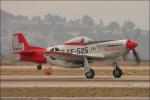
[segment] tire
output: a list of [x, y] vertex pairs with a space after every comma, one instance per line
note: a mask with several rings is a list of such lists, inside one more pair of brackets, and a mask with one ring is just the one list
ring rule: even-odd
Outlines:
[[40, 64], [38, 65], [37, 66], [37, 70], [41, 70], [42, 69], [42, 65]]
[[89, 69], [89, 71], [85, 73], [86, 78], [89, 79], [90, 79], [94, 78], [95, 74], [95, 71], [93, 69]]
[[120, 78], [121, 77], [123, 73], [121, 69], [118, 67], [114, 69], [113, 72], [113, 76], [116, 78]]

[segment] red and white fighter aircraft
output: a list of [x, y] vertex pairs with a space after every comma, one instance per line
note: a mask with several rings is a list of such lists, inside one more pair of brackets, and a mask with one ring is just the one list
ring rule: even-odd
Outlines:
[[86, 78], [94, 78], [95, 74], [95, 72], [94, 70], [90, 68], [89, 63], [91, 63], [97, 60], [99, 61], [102, 60], [108, 59], [112, 59], [114, 68], [113, 72], [113, 76], [116, 78], [120, 78], [122, 75], [123, 74], [117, 62], [117, 58], [124, 55], [128, 54], [130, 50], [132, 50], [137, 62], [139, 63], [140, 61], [139, 57], [135, 49], [137, 47], [138, 43], [132, 40], [126, 39], [128, 40], [116, 40], [98, 41], [94, 41], [84, 36], [74, 38], [67, 41], [64, 44], [46, 48], [37, 47], [29, 45], [29, 44], [24, 37], [22, 33], [16, 33], [18, 34], [13, 34], [13, 53], [15, 54], [19, 54], [20, 56], [20, 61], [25, 61], [34, 62], [38, 63], [37, 69], [39, 70], [42, 68], [42, 64], [49, 63], [57, 66], [69, 68], [76, 68], [83, 67], [84, 69]]

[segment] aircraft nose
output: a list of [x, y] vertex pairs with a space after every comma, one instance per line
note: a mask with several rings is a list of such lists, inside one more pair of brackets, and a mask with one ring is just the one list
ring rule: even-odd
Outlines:
[[132, 40], [128, 40], [126, 43], [126, 47], [129, 49], [133, 49], [138, 46], [138, 43], [137, 42]]

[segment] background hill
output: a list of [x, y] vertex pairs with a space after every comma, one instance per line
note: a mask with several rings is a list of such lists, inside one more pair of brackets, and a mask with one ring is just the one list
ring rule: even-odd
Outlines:
[[15, 16], [2, 10], [0, 11], [1, 15], [1, 57], [8, 58], [14, 59], [13, 57], [11, 58], [11, 54], [10, 53], [12, 50], [12, 34], [18, 32], [23, 32], [30, 44], [37, 45], [37, 46], [46, 47], [58, 44], [60, 44], [69, 39], [78, 36], [82, 36], [82, 35], [86, 36], [95, 40], [107, 40], [112, 39], [110, 40], [122, 39], [126, 39], [126, 37], [124, 34], [126, 32], [131, 39], [136, 35], [140, 35], [139, 36], [136, 40], [140, 43], [137, 49], [142, 60], [148, 60], [149, 58], [149, 30], [141, 30], [139, 34], [139, 31], [137, 31], [137, 26], [131, 21], [124, 21], [124, 23], [121, 27], [118, 23], [113, 21], [107, 25], [104, 24], [102, 19], [95, 23], [91, 16], [85, 15], [81, 18], [83, 19], [67, 20], [66, 18], [56, 15], [48, 14], [42, 19], [38, 16], [36, 16], [32, 18], [28, 18], [28, 16], [23, 16], [21, 15]]

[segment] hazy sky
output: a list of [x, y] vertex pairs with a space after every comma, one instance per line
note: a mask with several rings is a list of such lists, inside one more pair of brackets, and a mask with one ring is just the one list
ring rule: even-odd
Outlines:
[[125, 21], [127, 20], [131, 20], [132, 21], [138, 26], [143, 29], [148, 29], [149, 31], [149, 1], [1, 1], [1, 8], [6, 11], [14, 14], [17, 15], [19, 14], [31, 17], [36, 16], [40, 16], [43, 18], [47, 13], [56, 14], [60, 16], [65, 17], [68, 19], [73, 19], [82, 18], [83, 15], [86, 14], [92, 17], [95, 21], [97, 23], [99, 19], [103, 19], [105, 25], [112, 21], [116, 21], [121, 24]]

